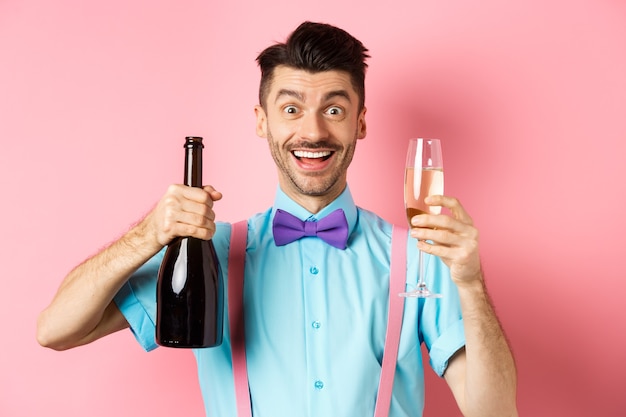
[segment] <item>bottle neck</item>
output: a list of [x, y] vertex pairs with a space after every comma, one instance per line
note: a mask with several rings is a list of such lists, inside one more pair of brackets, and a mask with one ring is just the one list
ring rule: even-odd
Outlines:
[[203, 146], [202, 142], [202, 138], [194, 137], [187, 137], [185, 145], [185, 166], [184, 181], [185, 185], [195, 187], [202, 187], [202, 150]]

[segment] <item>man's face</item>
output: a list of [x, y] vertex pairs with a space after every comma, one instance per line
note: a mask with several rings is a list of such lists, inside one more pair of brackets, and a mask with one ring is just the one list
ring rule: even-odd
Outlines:
[[359, 110], [359, 97], [352, 86], [349, 74], [342, 71], [331, 71], [312, 73], [279, 65], [275, 70], [271, 85], [264, 108], [258, 105], [255, 109], [257, 117], [257, 134], [267, 139], [273, 157], [278, 169], [281, 189], [296, 201], [300, 202], [311, 197], [316, 198], [326, 204], [335, 198], [344, 190], [347, 179], [347, 169], [353, 157], [357, 140], [365, 137], [365, 109]]

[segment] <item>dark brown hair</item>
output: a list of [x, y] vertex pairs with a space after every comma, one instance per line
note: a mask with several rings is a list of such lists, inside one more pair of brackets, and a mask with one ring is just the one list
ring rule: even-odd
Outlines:
[[352, 84], [359, 97], [359, 109], [363, 108], [365, 100], [365, 73], [367, 68], [366, 59], [370, 57], [367, 50], [362, 43], [347, 32], [330, 24], [307, 22], [301, 24], [288, 38], [285, 43], [277, 43], [263, 50], [256, 59], [261, 71], [261, 79], [259, 89], [259, 103], [264, 106], [271, 85], [274, 69], [278, 66], [285, 66], [315, 73], [334, 70], [345, 71], [350, 75]]

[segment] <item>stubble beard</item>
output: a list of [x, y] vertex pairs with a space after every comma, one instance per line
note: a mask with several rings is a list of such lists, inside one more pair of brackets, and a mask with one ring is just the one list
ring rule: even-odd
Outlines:
[[341, 158], [339, 166], [334, 167], [331, 173], [311, 173], [305, 174], [293, 167], [289, 162], [289, 158], [291, 158], [291, 150], [288, 148], [280, 148], [279, 144], [274, 140], [270, 130], [268, 128], [267, 139], [271, 154], [282, 176], [286, 178], [294, 189], [302, 195], [315, 197], [324, 196], [332, 192], [342, 178], [346, 179], [346, 173], [354, 155], [357, 137], [355, 132], [354, 140], [348, 147], [342, 148], [328, 142], [302, 142], [291, 145], [292, 149], [296, 144], [298, 149], [307, 148], [313, 150], [321, 148], [331, 149], [335, 152], [332, 158]]

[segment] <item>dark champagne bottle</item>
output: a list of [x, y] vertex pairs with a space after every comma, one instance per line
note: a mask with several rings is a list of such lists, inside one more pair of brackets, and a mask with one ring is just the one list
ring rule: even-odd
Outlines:
[[[158, 276], [157, 292], [156, 340], [159, 345], [170, 347], [195, 348], [219, 346], [222, 342], [223, 328], [223, 281], [214, 246], [211, 240], [203, 240], [191, 237], [180, 237], [173, 240], [168, 246], [161, 264]], [[185, 186], [202, 187], [202, 150], [203, 146], [201, 137], [187, 137], [185, 145]]]

